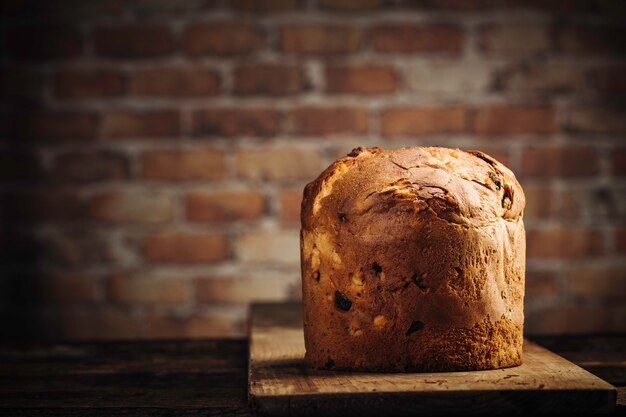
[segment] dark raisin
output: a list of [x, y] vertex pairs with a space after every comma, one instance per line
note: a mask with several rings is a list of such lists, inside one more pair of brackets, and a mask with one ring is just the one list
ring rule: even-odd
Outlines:
[[464, 270], [462, 268], [456, 267], [454, 268], [460, 281], [463, 281], [464, 279]]
[[409, 335], [424, 328], [424, 323], [423, 323], [420, 321], [413, 321], [406, 333], [406, 336], [410, 336]]
[[483, 153], [479, 151], [471, 151], [470, 153], [476, 157], [484, 161], [489, 164], [489, 165], [494, 166], [494, 162], [486, 155]]
[[347, 217], [345, 213], [339, 213], [338, 216], [341, 222], [345, 222], [347, 221]]
[[364, 147], [356, 147], [358, 148], [354, 148], [351, 152], [347, 154], [347, 156], [354, 157], [358, 156], [360, 154], [365, 151], [366, 148]]
[[413, 283], [421, 289], [425, 289], [426, 287], [423, 282], [424, 280], [424, 278], [416, 273], [411, 277]]
[[505, 188], [505, 191], [502, 200], [502, 207], [507, 210], [511, 208], [512, 204], [512, 196], [509, 188]]
[[320, 272], [318, 269], [316, 272], [315, 270], [314, 276], [314, 280], [315, 278], [316, 282], [319, 282], [321, 277]]
[[376, 262], [375, 261], [372, 265], [372, 267], [376, 274], [380, 274], [382, 271], [383, 270], [381, 266]]
[[335, 363], [330, 357], [326, 362], [325, 365], [325, 367], [329, 369], [330, 368], [334, 367]]
[[493, 181], [499, 191], [502, 187], [502, 183], [500, 179], [495, 173], [491, 172], [489, 172], [489, 176], [492, 181]]
[[352, 301], [345, 296], [345, 295], [338, 291], [335, 291], [335, 304], [340, 310], [345, 311], [349, 311], [352, 305]]

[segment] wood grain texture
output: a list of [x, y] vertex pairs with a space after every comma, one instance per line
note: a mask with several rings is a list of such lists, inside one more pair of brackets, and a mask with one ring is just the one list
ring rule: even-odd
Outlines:
[[16, 344], [0, 346], [0, 415], [27, 416], [49, 415], [76, 416], [124, 415], [151, 416], [169, 415], [186, 416], [208, 415], [235, 416], [249, 415], [246, 397], [247, 340], [190, 340], [186, 341], [139, 341], [57, 344]]
[[257, 304], [251, 308], [249, 369], [249, 400], [254, 412], [260, 415], [375, 415], [386, 414], [397, 415], [451, 413], [474, 413], [501, 412], [514, 413], [567, 411], [612, 412], [616, 399], [616, 388], [563, 358], [529, 341], [524, 342], [524, 364], [519, 367], [489, 371], [430, 373], [363, 373], [308, 370], [304, 362], [304, 347], [301, 306], [296, 304]]

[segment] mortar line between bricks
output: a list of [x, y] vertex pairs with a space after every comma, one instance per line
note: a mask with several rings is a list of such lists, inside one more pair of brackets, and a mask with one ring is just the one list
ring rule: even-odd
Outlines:
[[[371, 96], [352, 94], [323, 95], [319, 92], [312, 91], [296, 96], [263, 96], [259, 95], [241, 96], [213, 96], [198, 98], [193, 97], [181, 98], [149, 98], [125, 97], [108, 100], [78, 101], [79, 100], [54, 101], [50, 100], [47, 110], [83, 113], [96, 112], [106, 112], [110, 106], [115, 106], [115, 111], [141, 111], [175, 110], [184, 104], [189, 111], [193, 111], [223, 108], [250, 109], [259, 108], [273, 108], [284, 111], [298, 106], [342, 107], [363, 107], [363, 100], [368, 99], [368, 107], [378, 110], [394, 106], [413, 107], [423, 107], [472, 106], [477, 107], [498, 105], [509, 106], [553, 107], [558, 111], [558, 106], [527, 94], [521, 94], [516, 97], [497, 92], [487, 93], [483, 96], [478, 95], [464, 96], [460, 93], [445, 95], [434, 93], [422, 93], [418, 91], [409, 91], [395, 94]], [[587, 106], [593, 105], [593, 101], [588, 100]], [[571, 108], [570, 104], [561, 111]], [[594, 99], [598, 97], [589, 96]]]

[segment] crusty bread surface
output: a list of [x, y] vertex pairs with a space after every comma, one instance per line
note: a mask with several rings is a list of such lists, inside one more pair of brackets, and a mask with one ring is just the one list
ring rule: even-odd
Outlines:
[[525, 235], [522, 216], [525, 203], [524, 194], [512, 171], [483, 152], [433, 147], [411, 147], [394, 150], [358, 148], [335, 162], [305, 187], [301, 210], [301, 262], [306, 360], [311, 367], [320, 369], [392, 372], [479, 370], [517, 366], [522, 362]]

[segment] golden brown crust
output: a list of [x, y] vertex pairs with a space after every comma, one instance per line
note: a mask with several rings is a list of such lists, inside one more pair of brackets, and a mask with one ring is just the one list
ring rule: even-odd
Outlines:
[[477, 151], [464, 152], [457, 149], [415, 147], [392, 150], [357, 148], [347, 156], [336, 161], [315, 180], [306, 186], [302, 206], [301, 252], [305, 325], [306, 359], [310, 365], [320, 368], [392, 371], [487, 369], [521, 364], [523, 313], [525, 239], [522, 215], [525, 204], [524, 194], [512, 172], [491, 157]]

